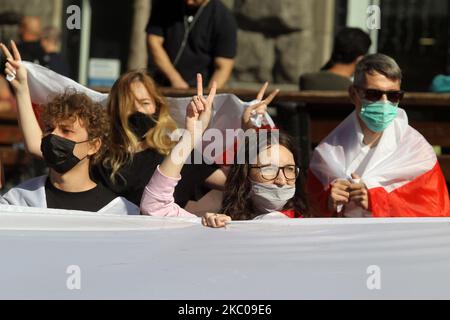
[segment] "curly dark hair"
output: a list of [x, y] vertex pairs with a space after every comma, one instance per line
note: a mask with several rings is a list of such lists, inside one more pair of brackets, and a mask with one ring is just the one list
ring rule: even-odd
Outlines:
[[92, 140], [97, 138], [101, 140], [101, 146], [99, 150], [91, 159], [91, 164], [97, 164], [103, 157], [110, 144], [110, 123], [104, 106], [95, 102], [84, 93], [79, 93], [73, 90], [68, 90], [63, 93], [55, 97], [44, 106], [41, 116], [44, 127], [51, 127], [60, 122], [68, 119], [72, 120], [80, 119], [87, 131], [89, 140]]
[[[262, 213], [256, 213], [251, 198], [251, 193], [252, 185], [249, 176], [251, 165], [251, 139], [247, 136], [243, 142], [245, 157], [245, 164], [238, 164], [238, 154], [235, 155], [235, 164], [231, 166], [226, 183], [221, 213], [229, 216], [234, 220], [251, 220], [260, 215]], [[300, 174], [296, 181], [296, 192], [294, 198], [289, 201], [283, 209], [286, 210], [293, 210], [295, 213], [295, 217], [305, 216], [308, 212], [308, 206], [305, 188], [305, 175], [302, 169]], [[258, 154], [263, 146], [269, 147], [276, 144], [283, 146], [293, 153], [295, 162], [298, 165], [297, 153], [291, 138], [286, 134], [279, 132], [279, 139], [273, 140], [272, 137], [273, 133], [269, 131], [266, 139], [261, 139], [261, 134], [256, 134]]]

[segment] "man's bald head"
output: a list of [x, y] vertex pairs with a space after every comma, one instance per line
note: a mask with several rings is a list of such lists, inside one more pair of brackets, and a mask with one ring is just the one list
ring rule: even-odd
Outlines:
[[20, 26], [20, 37], [22, 41], [28, 42], [39, 41], [41, 36], [42, 29], [41, 20], [39, 17], [31, 16], [26, 16], [22, 18]]

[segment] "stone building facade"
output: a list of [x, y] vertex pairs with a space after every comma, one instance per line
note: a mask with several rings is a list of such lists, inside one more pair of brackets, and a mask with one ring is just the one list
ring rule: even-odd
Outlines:
[[[43, 27], [52, 26], [60, 28], [62, 19], [63, 9], [63, 0], [0, 0], [0, 13], [9, 12], [16, 12], [24, 15], [37, 16], [41, 18]], [[4, 39], [12, 39], [17, 40], [18, 34], [18, 30], [17, 26], [0, 26], [0, 31]]]
[[234, 12], [239, 25], [238, 40], [238, 54], [233, 78], [234, 82], [255, 82], [268, 81], [280, 84], [296, 84], [301, 73], [318, 70], [329, 56], [333, 33], [334, 4], [332, 0], [223, 0]]

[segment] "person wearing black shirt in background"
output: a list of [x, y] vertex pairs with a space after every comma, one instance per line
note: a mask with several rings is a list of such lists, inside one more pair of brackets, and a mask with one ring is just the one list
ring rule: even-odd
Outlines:
[[45, 54], [40, 42], [41, 39], [42, 29], [41, 21], [39, 17], [29, 16], [24, 16], [21, 20], [19, 30], [20, 43], [18, 44], [18, 48], [21, 54], [23, 60], [32, 62], [42, 64], [44, 54]]
[[300, 77], [300, 90], [340, 91], [347, 91], [349, 87], [353, 84], [351, 79], [355, 71], [357, 63], [368, 53], [372, 43], [369, 35], [359, 28], [345, 28], [336, 35], [333, 51], [331, 58], [321, 70], [321, 72], [305, 74]]
[[21, 53], [23, 60], [33, 62], [39, 64], [67, 77], [70, 77], [70, 72], [68, 64], [64, 59], [59, 50], [60, 40], [60, 33], [55, 27], [47, 27], [42, 30], [40, 17], [24, 16], [21, 20], [19, 30], [19, 36], [22, 41], [18, 44], [18, 48]]
[[91, 165], [100, 161], [109, 144], [110, 123], [103, 106], [92, 101], [87, 95], [68, 91], [53, 98], [45, 107], [41, 116], [45, 129], [42, 131], [33, 112], [28, 84], [26, 67], [22, 63], [20, 54], [14, 42], [11, 41], [14, 57], [5, 45], [0, 44], [1, 49], [8, 61], [5, 65], [5, 72], [9, 77], [16, 94], [18, 112], [27, 150], [43, 158], [50, 170], [48, 175], [43, 176], [32, 179], [12, 189], [0, 198], [0, 204], [44, 208], [76, 210], [114, 214], [139, 214], [139, 208], [91, 179], [90, 174]]
[[220, 0], [179, 0], [173, 1], [153, 0], [151, 17], [147, 26], [148, 44], [151, 57], [150, 68], [154, 77], [160, 85], [184, 89], [196, 86], [196, 73], [202, 73], [206, 84], [216, 81], [218, 88], [223, 88], [230, 76], [234, 65], [234, 58], [236, 54], [237, 40], [237, 24], [232, 14]]
[[45, 53], [42, 60], [42, 64], [46, 67], [58, 73], [67, 77], [70, 77], [70, 73], [69, 66], [60, 52], [59, 48], [60, 44], [60, 33], [57, 28], [51, 27], [47, 27], [43, 30], [40, 43]]

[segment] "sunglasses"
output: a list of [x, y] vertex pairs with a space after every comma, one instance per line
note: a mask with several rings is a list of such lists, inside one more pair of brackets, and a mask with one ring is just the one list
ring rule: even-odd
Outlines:
[[405, 92], [400, 90], [398, 91], [385, 91], [374, 89], [369, 89], [358, 87], [356, 88], [364, 93], [364, 98], [370, 101], [378, 101], [382, 100], [383, 96], [386, 95], [389, 101], [393, 103], [397, 103], [401, 101], [403, 99]]

